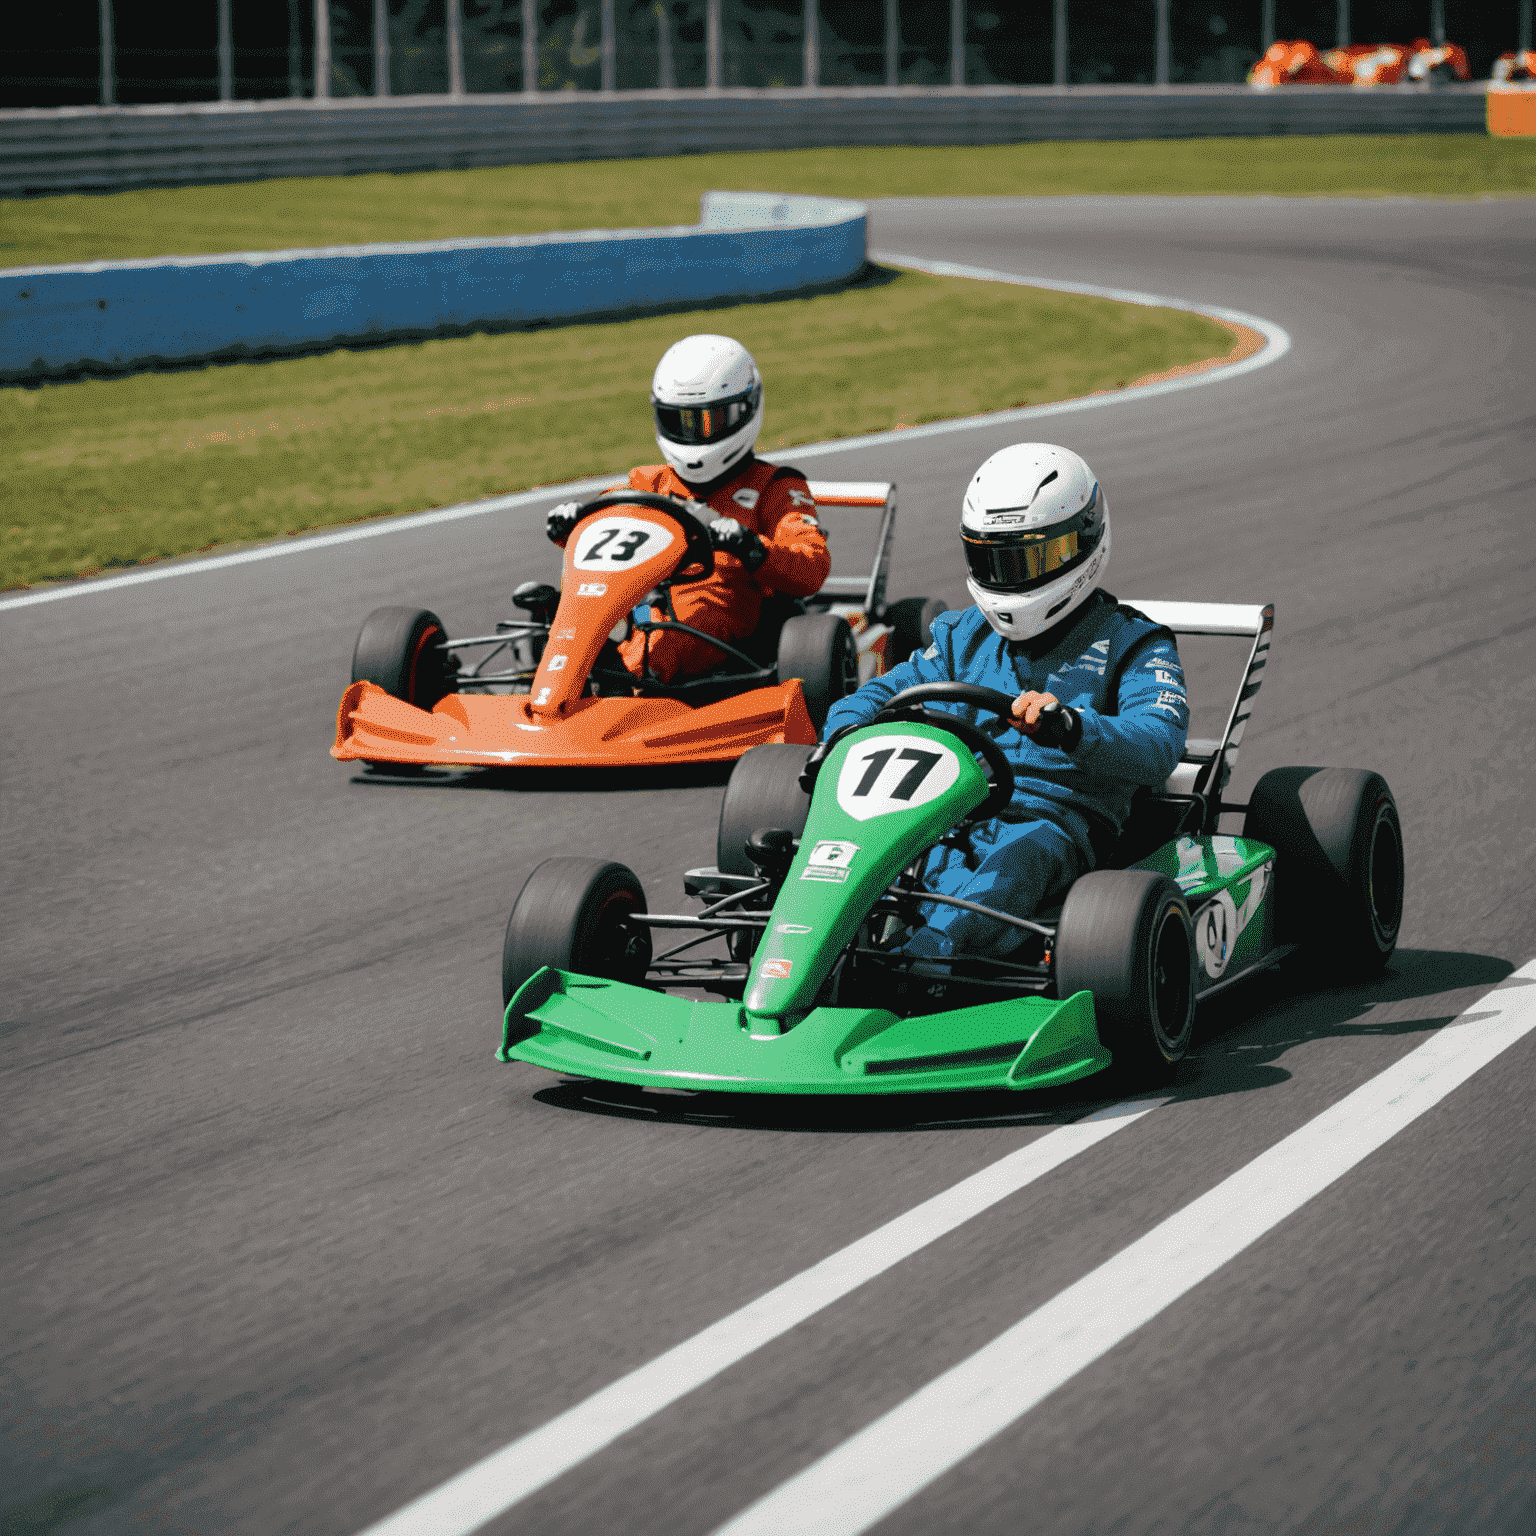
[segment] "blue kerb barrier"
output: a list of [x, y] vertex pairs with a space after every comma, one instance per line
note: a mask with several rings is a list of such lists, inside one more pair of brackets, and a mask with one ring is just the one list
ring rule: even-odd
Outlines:
[[702, 197], [700, 225], [616, 231], [595, 230], [525, 236], [17, 268], [0, 272], [0, 381], [17, 383], [90, 371], [122, 371], [168, 364], [264, 357], [326, 348], [631, 313], [673, 306], [785, 295], [850, 280], [866, 262], [866, 210], [862, 204], [829, 198], [711, 191]]

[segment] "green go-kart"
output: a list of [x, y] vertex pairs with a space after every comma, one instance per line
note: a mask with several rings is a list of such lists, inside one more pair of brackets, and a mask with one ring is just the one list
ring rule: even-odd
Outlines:
[[[1113, 1066], [1131, 1082], [1165, 1078], [1189, 1048], [1197, 1003], [1301, 949], [1322, 973], [1364, 975], [1380, 970], [1395, 949], [1404, 888], [1401, 828], [1390, 789], [1376, 772], [1284, 767], [1263, 775], [1246, 807], [1221, 800], [1269, 650], [1273, 607], [1142, 602], [1134, 606], [1180, 634], [1253, 635], [1253, 648], [1221, 741], [1190, 741], [1179, 769], [1160, 793], [1141, 792], [1114, 854], [1073, 884], [1060, 908], [1026, 915], [979, 906], [925, 887], [920, 871], [937, 843], [969, 851], [969, 831], [991, 817], [1012, 817], [1013, 771], [995, 739], [1009, 727], [1010, 696], [968, 684], [928, 683], [898, 693], [875, 719], [816, 746], [760, 745], [734, 768], [721, 809], [716, 866], [688, 871], [683, 887], [703, 908], [688, 914], [652, 914], [636, 876], [621, 864], [574, 857], [548, 859], [529, 876], [508, 922], [503, 954], [504, 1039], [498, 1056], [600, 1081], [711, 1092], [848, 1095], [1060, 1087]], [[980, 952], [918, 960], [901, 943], [937, 904], [971, 907], [1022, 935], [1004, 957]], [[1241, 835], [1217, 833], [1219, 815], [1242, 813]], [[961, 704], [970, 718], [931, 707]], [[663, 934], [681, 941], [657, 953]]]

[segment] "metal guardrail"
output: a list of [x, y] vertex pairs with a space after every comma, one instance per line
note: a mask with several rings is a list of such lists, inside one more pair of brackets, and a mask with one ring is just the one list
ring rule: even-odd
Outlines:
[[875, 145], [975, 145], [1042, 140], [1485, 131], [1483, 89], [1293, 87], [1265, 92], [1230, 86], [1009, 88], [1007, 87], [643, 92], [212, 103], [177, 106], [13, 110], [0, 112], [0, 196], [241, 181], [274, 177], [406, 171], [727, 151]]
[[282, 355], [351, 344], [393, 341], [803, 292], [849, 280], [864, 268], [867, 212], [860, 202], [806, 196], [713, 192], [702, 197], [700, 226], [552, 234], [18, 268], [0, 271], [0, 383], [211, 360]]

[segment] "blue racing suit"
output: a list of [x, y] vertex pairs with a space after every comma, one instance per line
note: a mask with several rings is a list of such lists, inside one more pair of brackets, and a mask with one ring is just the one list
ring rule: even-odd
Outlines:
[[[923, 682], [950, 681], [978, 684], [1015, 697], [1025, 691], [1048, 692], [1081, 714], [1081, 739], [1071, 752], [1040, 746], [1012, 727], [998, 741], [1016, 773], [1013, 807], [1027, 818], [1017, 824], [993, 820], [977, 827], [971, 840], [978, 867], [969, 870], [960, 851], [936, 846], [923, 873], [930, 889], [1026, 917], [1061, 895], [1079, 875], [1094, 867], [1121, 832], [1138, 786], [1161, 786], [1179, 762], [1189, 723], [1182, 669], [1172, 633], [1098, 589], [1073, 615], [1032, 642], [1008, 642], [994, 632], [978, 607], [941, 614], [933, 623], [933, 644], [830, 708], [824, 734], [870, 719], [897, 692]], [[1022, 942], [1020, 931], [955, 907], [927, 908], [927, 926], [915, 931], [905, 946], [909, 954], [944, 955], [960, 950], [1004, 954]], [[994, 717], [966, 705], [938, 704], [973, 724], [986, 726]]]

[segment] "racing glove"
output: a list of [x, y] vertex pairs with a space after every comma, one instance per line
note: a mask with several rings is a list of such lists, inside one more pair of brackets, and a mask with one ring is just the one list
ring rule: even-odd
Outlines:
[[548, 514], [546, 521], [546, 534], [550, 541], [558, 545], [563, 546], [574, 530], [579, 518], [580, 502], [570, 501], [555, 506]]
[[1080, 744], [1082, 736], [1082, 720], [1078, 711], [1053, 700], [1041, 708], [1037, 725], [1030, 738], [1043, 747], [1056, 748], [1071, 753]]
[[735, 519], [723, 517], [713, 521], [709, 527], [711, 545], [717, 551], [733, 555], [740, 560], [748, 572], [755, 572], [767, 558], [768, 550], [759, 536]]

